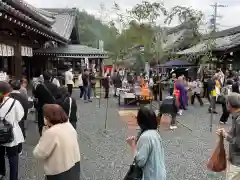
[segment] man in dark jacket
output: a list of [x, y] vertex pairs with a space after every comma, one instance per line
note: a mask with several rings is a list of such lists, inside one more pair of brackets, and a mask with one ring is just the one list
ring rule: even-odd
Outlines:
[[34, 96], [37, 100], [36, 107], [35, 107], [38, 113], [37, 116], [38, 121], [38, 125], [40, 136], [42, 135], [42, 130], [44, 125], [43, 108], [44, 104], [55, 104], [56, 99], [59, 95], [59, 92], [57, 86], [50, 82], [49, 81], [51, 77], [50, 73], [46, 72], [44, 74], [44, 82], [39, 82], [41, 81], [37, 80], [34, 82], [33, 83], [33, 94]]
[[240, 93], [239, 88], [239, 82], [237, 81], [239, 81], [238, 77], [235, 77], [234, 80], [232, 87], [232, 92]]
[[105, 99], [109, 98], [109, 94], [110, 84], [110, 74], [108, 74], [106, 78], [105, 76], [105, 79], [103, 81], [103, 85], [105, 89], [105, 98], [104, 96]]
[[231, 93], [231, 94], [227, 96], [228, 108], [229, 111], [232, 115], [232, 126], [231, 130], [227, 133], [222, 127], [222, 129], [218, 129], [216, 133], [220, 136], [223, 136], [229, 143], [229, 167], [226, 175], [228, 180], [239, 179], [240, 179], [240, 94], [236, 93]]

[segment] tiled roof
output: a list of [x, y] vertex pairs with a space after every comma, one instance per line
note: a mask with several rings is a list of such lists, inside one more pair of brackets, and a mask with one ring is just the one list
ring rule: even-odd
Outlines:
[[15, 8], [11, 5], [7, 3], [0, 0], [1, 16], [4, 16], [4, 18], [12, 22], [12, 23], [16, 23], [18, 25], [26, 28], [39, 34], [49, 38], [50, 39], [61, 43], [64, 44], [68, 43], [68, 39], [67, 39], [62, 36], [61, 36], [50, 28], [32, 18], [32, 17], [25, 14], [21, 11], [20, 10]]
[[236, 33], [238, 34], [235, 34], [223, 37], [215, 38], [217, 39], [211, 41], [205, 40], [190, 48], [183, 51], [178, 52], [177, 54], [189, 54], [202, 53], [206, 51], [207, 51], [209, 45], [210, 47], [211, 43], [213, 47], [212, 50], [215, 51], [221, 51], [233, 48], [239, 45], [240, 45], [240, 33]]
[[69, 39], [71, 35], [74, 25], [75, 27], [76, 13], [76, 9], [70, 9], [66, 8], [68, 9], [44, 9], [42, 10], [47, 11], [53, 13], [54, 13], [55, 21], [53, 25], [52, 26], [52, 30], [59, 34], [61, 36], [67, 39]]
[[53, 16], [49, 16], [49, 13], [47, 16], [47, 13], [45, 14], [40, 11], [35, 7], [27, 3], [23, 0], [0, 0], [8, 4], [14, 8], [22, 12], [28, 16], [42, 24], [47, 26], [50, 27], [54, 22], [55, 21]]
[[107, 52], [103, 52], [99, 49], [86, 46], [82, 45], [69, 45], [65, 46], [56, 48], [52, 48], [44, 49], [35, 50], [34, 53], [35, 54], [37, 55], [40, 54], [58, 55], [66, 55], [73, 56], [90, 55], [105, 55], [106, 53]]

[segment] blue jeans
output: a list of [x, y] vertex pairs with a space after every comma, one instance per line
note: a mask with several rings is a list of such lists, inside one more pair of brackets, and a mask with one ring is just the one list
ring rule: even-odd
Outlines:
[[89, 86], [84, 86], [84, 100], [88, 100], [86, 99], [90, 100], [91, 96], [91, 87]]

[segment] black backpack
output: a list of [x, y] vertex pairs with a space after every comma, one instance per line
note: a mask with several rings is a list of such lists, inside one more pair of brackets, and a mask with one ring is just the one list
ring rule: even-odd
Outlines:
[[[5, 116], [0, 118], [0, 145], [3, 144], [7, 143], [11, 143], [14, 139], [13, 130], [13, 125], [11, 124], [5, 119], [6, 117], [12, 109], [14, 105], [16, 100], [14, 100], [9, 109], [5, 115]], [[0, 107], [1, 109], [3, 106], [10, 98], [8, 98]]]

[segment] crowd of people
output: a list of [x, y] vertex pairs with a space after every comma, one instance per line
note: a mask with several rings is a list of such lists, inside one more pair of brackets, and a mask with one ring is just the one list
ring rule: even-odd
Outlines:
[[[39, 77], [33, 79], [32, 94], [34, 98], [33, 105], [29, 99], [27, 88], [28, 84], [27, 79], [9, 79], [6, 74], [0, 71], [0, 176], [0, 180], [3, 180], [6, 175], [6, 169], [5, 156], [9, 159], [10, 180], [18, 180], [18, 171], [19, 157], [23, 150], [23, 144], [27, 136], [25, 128], [25, 124], [30, 108], [34, 105], [36, 112], [40, 139], [33, 151], [34, 158], [42, 160], [46, 177], [47, 180], [80, 180], [80, 163], [81, 159], [77, 131], [77, 105], [76, 100], [71, 96], [74, 84], [72, 68], [65, 72], [65, 86], [63, 86], [52, 71], [46, 71]], [[226, 138], [229, 141], [230, 153], [229, 166], [231, 167], [227, 173], [228, 180], [240, 179], [240, 166], [238, 154], [240, 151], [240, 108], [239, 79], [237, 75], [231, 77], [226, 76], [221, 70], [208, 79], [206, 87], [203, 80], [199, 78], [191, 80], [182, 75], [171, 74], [171, 78], [163, 78], [167, 84], [168, 96], [163, 98], [162, 95], [164, 86], [159, 78], [154, 73], [148, 77], [144, 72], [138, 78], [134, 74], [128, 73], [124, 76], [116, 70], [111, 77], [109, 73], [103, 79], [102, 84], [105, 89], [105, 98], [109, 98], [109, 91], [112, 84], [114, 88], [114, 96], [117, 96], [117, 89], [138, 82], [142, 87], [149, 88], [149, 92], [155, 97], [155, 100], [161, 101], [159, 112], [160, 122], [156, 114], [151, 108], [141, 107], [139, 108], [136, 119], [141, 130], [137, 136], [128, 137], [126, 141], [129, 145], [132, 151], [134, 158], [133, 165], [138, 167], [138, 174], [142, 180], [166, 180], [166, 170], [165, 166], [163, 142], [159, 133], [159, 124], [161, 124], [161, 117], [165, 115], [171, 116], [170, 129], [177, 129], [176, 115], [182, 115], [183, 111], [187, 111], [189, 103], [193, 105], [196, 97], [202, 107], [204, 105], [202, 98], [206, 97], [209, 101], [210, 105], [208, 109], [209, 113], [218, 113], [216, 110], [216, 103], [222, 104], [222, 115], [219, 122], [225, 125], [231, 113], [233, 118], [232, 129], [228, 134], [223, 128], [217, 130], [217, 134]], [[91, 70], [86, 69], [78, 75], [77, 83], [80, 90], [79, 98], [83, 98], [85, 103], [91, 102], [91, 96], [96, 97], [96, 78], [94, 74]], [[129, 177], [132, 172], [131, 167], [125, 178]]]
[[42, 160], [44, 166], [44, 170], [47, 180], [64, 180], [62, 179], [77, 180], [80, 175], [80, 152], [78, 142], [78, 136], [76, 131], [77, 125], [77, 104], [75, 99], [71, 96], [72, 86], [69, 86], [70, 81], [66, 81], [67, 88], [58, 84], [60, 84], [57, 78], [49, 71], [45, 71], [42, 76], [33, 79], [33, 84], [32, 93], [34, 97], [34, 101], [29, 101], [27, 87], [28, 83], [26, 79], [12, 79], [0, 75], [2, 78], [0, 82], [0, 135], [0, 180], [4, 179], [6, 175], [5, 155], [8, 157], [9, 163], [10, 180], [18, 180], [18, 173], [19, 157], [23, 150], [22, 145], [27, 137], [27, 133], [25, 129], [25, 124], [29, 111], [34, 104], [36, 110], [38, 127], [40, 138], [38, 143], [34, 149], [33, 154], [35, 158]]

